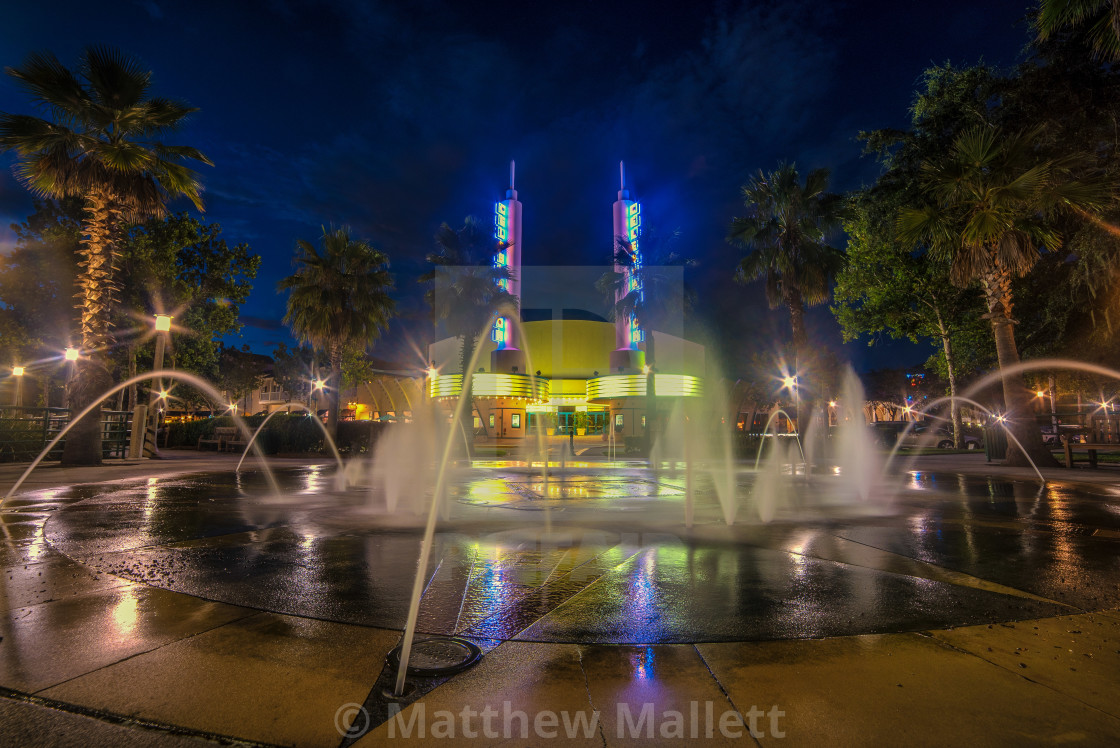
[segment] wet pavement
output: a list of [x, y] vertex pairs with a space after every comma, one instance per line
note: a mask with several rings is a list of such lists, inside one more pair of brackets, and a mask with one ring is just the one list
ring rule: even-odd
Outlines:
[[[685, 475], [593, 463], [544, 476], [526, 467], [500, 464], [459, 474], [437, 533], [419, 618], [421, 634], [455, 634], [476, 641], [489, 654], [474, 670], [429, 684], [403, 716], [442, 704], [561, 704], [605, 715], [587, 744], [621, 744], [617, 704], [717, 702], [745, 713], [760, 695], [788, 707], [792, 744], [846, 744], [863, 735], [886, 738], [902, 713], [914, 718], [943, 702], [978, 718], [982, 710], [960, 699], [995, 688], [1000, 725], [1029, 717], [1032, 704], [1061, 704], [1067, 715], [1044, 719], [1028, 732], [969, 726], [978, 745], [1120, 742], [1120, 612], [1120, 497], [1106, 480], [1095, 486], [939, 471], [906, 473], [886, 498], [866, 506], [831, 500], [827, 477], [806, 479], [798, 503], [780, 508], [775, 522], [761, 524], [744, 508], [736, 525], [727, 526], [715, 490], [698, 482], [695, 527], [684, 528]], [[389, 739], [385, 700], [374, 686], [404, 624], [420, 541], [419, 518], [388, 518], [364, 490], [334, 490], [333, 468], [320, 465], [278, 471], [286, 497], [272, 498], [259, 474], [217, 473], [124, 478], [108, 484], [45, 488], [22, 494], [4, 506], [0, 539], [0, 714], [27, 725], [39, 724], [46, 709], [60, 710], [59, 728], [87, 718], [136, 732], [136, 744], [223, 736], [269, 744], [340, 745], [334, 712], [346, 703], [362, 704], [371, 715], [362, 746]], [[857, 698], [893, 703], [894, 715], [872, 714]], [[749, 498], [755, 478], [743, 470], [735, 493]], [[944, 744], [945, 731], [931, 728], [928, 744]]]

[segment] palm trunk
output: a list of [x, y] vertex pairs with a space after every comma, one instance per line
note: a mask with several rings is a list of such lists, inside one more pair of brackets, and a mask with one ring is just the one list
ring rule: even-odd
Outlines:
[[962, 427], [959, 407], [956, 400], [957, 390], [956, 372], [951, 339], [938, 307], [934, 305], [934, 310], [936, 315], [940, 334], [942, 339], [950, 390], [950, 412], [953, 435], [954, 449], [960, 449], [962, 444]]
[[[84, 356], [76, 364], [76, 373], [68, 388], [68, 405], [72, 417], [97, 401], [112, 385], [112, 378], [106, 364], [108, 350], [111, 344], [110, 322], [114, 291], [113, 268], [115, 238], [120, 221], [120, 210], [111, 195], [97, 190], [87, 196], [87, 215], [83, 228], [85, 234], [81, 243], [78, 281], [81, 316], [81, 340]], [[61, 463], [68, 465], [98, 465], [102, 459], [101, 437], [102, 433], [100, 409], [94, 409], [88, 416], [77, 423], [66, 438]]]
[[[135, 343], [131, 343], [128, 348], [128, 375], [129, 379], [135, 377], [137, 372], [136, 358], [137, 350]], [[128, 387], [128, 406], [130, 410], [135, 410], [137, 403], [137, 384], [134, 383]]]
[[337, 442], [338, 436], [338, 425], [340, 413], [342, 382], [342, 345], [332, 342], [329, 353], [331, 369], [329, 407], [327, 428], [331, 438]]
[[[1022, 445], [1023, 451], [1009, 438], [1005, 461], [1008, 466], [1029, 466], [1031, 460], [1040, 467], [1057, 467], [1058, 463], [1042, 442], [1041, 433], [1032, 415], [1030, 397], [1021, 375], [1010, 375], [1002, 377], [1007, 427]], [[981, 279], [984, 288], [1000, 369], [1004, 370], [1020, 362], [1014, 337], [1014, 322], [1011, 315], [1012, 306], [1010, 273], [1000, 267], [982, 274]], [[1029, 455], [1029, 461], [1023, 450]]]

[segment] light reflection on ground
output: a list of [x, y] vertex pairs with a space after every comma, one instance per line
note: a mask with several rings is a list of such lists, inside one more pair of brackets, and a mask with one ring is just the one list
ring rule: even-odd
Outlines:
[[[637, 643], [793, 638], [910, 630], [1026, 618], [1115, 605], [1120, 598], [1120, 516], [1115, 495], [1088, 495], [1070, 487], [924, 473], [907, 474], [897, 498], [864, 506], [829, 494], [831, 474], [796, 477], [796, 498], [778, 509], [776, 522], [725, 525], [709, 475], [696, 475], [696, 527], [683, 527], [686, 476], [679, 472], [605, 468], [602, 464], [551, 471], [547, 481], [523, 462], [484, 469], [477, 463], [454, 477], [450, 518], [440, 523], [421, 614], [421, 631], [496, 639]], [[318, 466], [280, 475], [291, 494], [281, 500], [269, 499], [259, 476], [250, 474], [158, 479], [93, 489], [27, 495], [15, 508], [30, 513], [38, 502], [62, 504], [61, 509], [28, 521], [28, 536], [44, 533], [51, 546], [93, 570], [199, 596], [268, 610], [359, 624], [399, 628], [403, 624], [418, 551], [418, 530], [378, 513], [366, 491], [334, 491], [334, 468]], [[735, 476], [739, 496], [750, 497], [755, 475], [746, 470]], [[120, 627], [136, 624], [124, 598], [113, 616]], [[635, 673], [654, 665], [635, 662]]]

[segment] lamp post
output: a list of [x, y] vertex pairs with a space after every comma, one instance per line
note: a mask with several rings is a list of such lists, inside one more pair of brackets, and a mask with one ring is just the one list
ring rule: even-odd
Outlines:
[[796, 376], [786, 375], [783, 378], [783, 388], [789, 389], [793, 395], [794, 399], [794, 409], [796, 421], [796, 433], [800, 433], [800, 417], [799, 400], [798, 381]]
[[[157, 444], [160, 413], [157, 402], [166, 395], [162, 377], [151, 384], [149, 396], [149, 409], [148, 418], [153, 435], [152, 444], [152, 457], [159, 457]], [[162, 370], [167, 340], [170, 334], [172, 317], [168, 315], [156, 314], [154, 320], [156, 334], [153, 372], [158, 372]]]
[[320, 378], [316, 376], [312, 383], [311, 401], [313, 402], [314, 413], [315, 417], [318, 417], [319, 402], [320, 393], [324, 393], [325, 389], [326, 380]]
[[[70, 387], [76, 374], [77, 361], [79, 360], [80, 352], [78, 348], [69, 345], [64, 352], [64, 359], [69, 362], [68, 371], [66, 382], [66, 399], [68, 404], [70, 393]], [[47, 405], [49, 405], [49, 396]]]
[[22, 406], [22, 382], [25, 372], [25, 368], [22, 366], [14, 366], [12, 369], [12, 375], [15, 379], [14, 401], [13, 403], [14, 407], [18, 408]]

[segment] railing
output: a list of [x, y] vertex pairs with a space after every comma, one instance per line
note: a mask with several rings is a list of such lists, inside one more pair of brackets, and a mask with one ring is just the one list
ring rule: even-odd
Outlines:
[[[69, 421], [70, 411], [64, 408], [0, 407], [0, 462], [18, 462], [31, 461], [56, 437]], [[102, 458], [123, 458], [127, 456], [132, 412], [102, 410]], [[57, 444], [48, 455], [46, 459], [60, 459], [65, 439]]]

